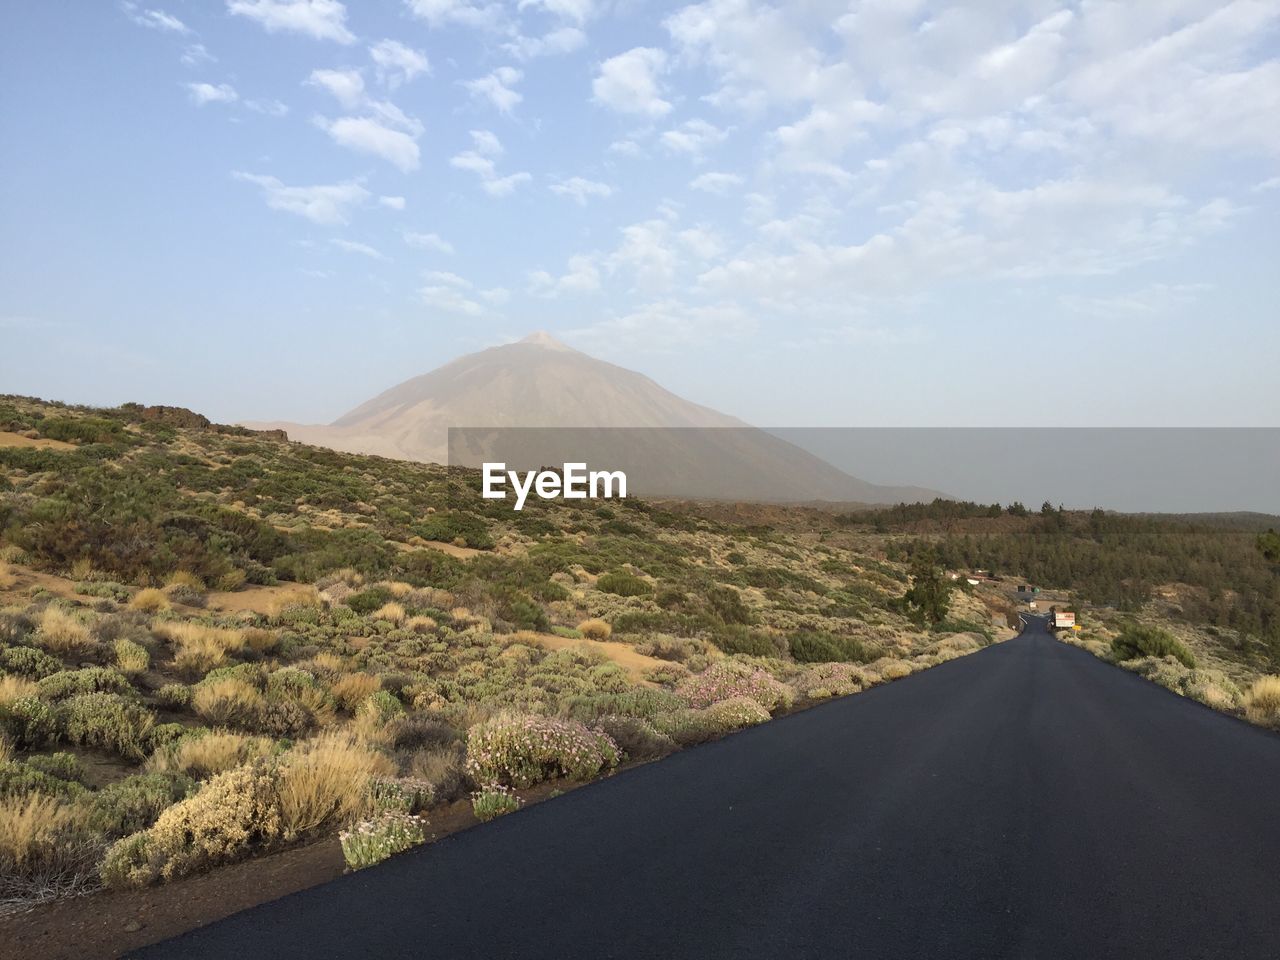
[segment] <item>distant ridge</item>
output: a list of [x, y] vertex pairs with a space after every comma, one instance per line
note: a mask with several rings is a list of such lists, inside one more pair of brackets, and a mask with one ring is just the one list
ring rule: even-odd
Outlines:
[[[667, 466], [653, 482], [664, 489], [636, 490], [657, 495], [757, 500], [772, 502], [829, 501], [873, 504], [926, 501], [942, 494], [921, 488], [880, 486], [857, 479], [787, 442], [732, 417], [680, 398], [640, 373], [588, 356], [541, 330], [521, 340], [466, 355], [384, 391], [325, 426], [277, 422], [245, 425], [261, 429], [284, 429], [293, 440], [343, 451], [425, 462], [448, 462], [448, 428], [644, 428], [617, 440], [617, 457], [642, 457], [646, 463]], [[605, 429], [591, 435], [608, 443]], [[728, 487], [716, 478], [733, 478]]]

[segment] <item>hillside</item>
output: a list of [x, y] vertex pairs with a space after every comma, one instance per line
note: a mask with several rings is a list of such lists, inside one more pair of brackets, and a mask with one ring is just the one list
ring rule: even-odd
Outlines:
[[[463, 356], [437, 369], [390, 388], [325, 426], [278, 422], [247, 425], [285, 430], [293, 440], [346, 452], [365, 453], [406, 460], [476, 466], [486, 460], [501, 460], [524, 468], [581, 459], [626, 471], [635, 490], [649, 495], [782, 502], [821, 501], [873, 504], [933, 499], [938, 493], [914, 487], [881, 486], [855, 478], [796, 446], [734, 418], [684, 400], [640, 374], [576, 351], [543, 332], [522, 340]], [[449, 428], [469, 429], [468, 441], [449, 448]]]
[[342, 851], [354, 867], [423, 838], [426, 820], [450, 830], [501, 814], [556, 789], [757, 723], [798, 706], [890, 681], [1006, 638], [1010, 604], [993, 592], [956, 593], [936, 623], [906, 597], [910, 574], [872, 542], [817, 522], [818, 511], [796, 511], [795, 522], [764, 527], [663, 509], [636, 498], [611, 505], [540, 502], [518, 514], [476, 497], [477, 476], [436, 465], [333, 452], [213, 423], [172, 408], [85, 409], [0, 397], [0, 432], [27, 442], [0, 442], [0, 815], [40, 826], [16, 847], [0, 841], [0, 901], [30, 902], [108, 885], [126, 891], [312, 841], [337, 846], [339, 830], [359, 820], [378, 840], [368, 849], [349, 836]]

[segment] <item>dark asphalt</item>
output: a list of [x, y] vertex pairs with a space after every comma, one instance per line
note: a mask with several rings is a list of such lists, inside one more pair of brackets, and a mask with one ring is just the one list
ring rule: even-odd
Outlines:
[[1019, 638], [880, 688], [823, 705], [600, 782], [334, 882], [240, 914], [137, 954], [149, 958], [259, 957], [599, 958], [1150, 958], [1280, 958], [1280, 738], [1203, 708], [1050, 638], [1038, 621]]

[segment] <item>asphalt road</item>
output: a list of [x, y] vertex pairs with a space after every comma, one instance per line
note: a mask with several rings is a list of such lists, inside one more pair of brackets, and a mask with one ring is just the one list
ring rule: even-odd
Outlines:
[[256, 957], [605, 958], [1146, 958], [1280, 958], [1280, 738], [1208, 710], [1052, 639], [1038, 622], [1015, 640], [856, 696], [830, 703], [624, 773], [334, 882], [260, 907], [139, 953], [152, 958]]

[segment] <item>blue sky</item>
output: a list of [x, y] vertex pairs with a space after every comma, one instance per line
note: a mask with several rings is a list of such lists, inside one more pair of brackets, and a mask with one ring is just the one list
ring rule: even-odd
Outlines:
[[382, 389], [464, 353], [544, 329], [591, 353], [643, 372], [684, 396], [763, 425], [1273, 425], [1280, 423], [1276, 368], [1280, 347], [1280, 3], [1275, 0], [927, 3], [916, 0], [713, 0], [695, 5], [581, 0], [350, 2], [323, 0], [157, 0], [153, 2], [10, 5], [0, 40], [0, 390], [79, 402], [181, 403], [220, 419], [329, 420]]

